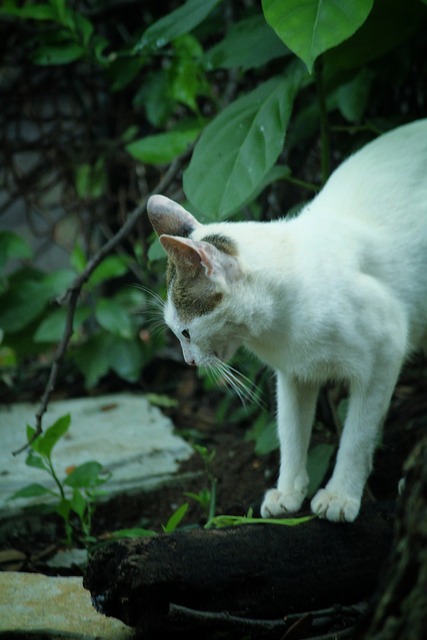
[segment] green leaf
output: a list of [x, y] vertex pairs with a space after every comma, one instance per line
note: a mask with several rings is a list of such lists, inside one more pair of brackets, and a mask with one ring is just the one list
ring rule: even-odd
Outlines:
[[210, 520], [209, 525], [219, 528], [233, 526], [260, 524], [261, 525], [268, 524], [272, 524], [280, 526], [297, 526], [308, 522], [314, 519], [314, 515], [305, 516], [296, 518], [287, 518], [283, 519], [277, 518], [272, 519], [266, 518], [255, 518], [248, 516], [221, 515], [215, 517]]
[[115, 256], [107, 256], [93, 272], [89, 280], [89, 285], [96, 286], [110, 279], [119, 277], [127, 273], [128, 269], [125, 257]]
[[48, 472], [50, 475], [50, 471], [47, 464], [41, 456], [36, 453], [32, 450], [28, 454], [26, 461], [26, 465], [35, 468]]
[[142, 528], [130, 528], [128, 529], [124, 529], [113, 531], [110, 535], [112, 539], [130, 538], [149, 537], [153, 537], [157, 535], [155, 531]]
[[96, 461], [89, 461], [78, 466], [67, 476], [63, 483], [65, 485], [75, 488], [86, 488], [98, 486], [104, 482], [104, 479], [99, 477], [102, 471], [102, 464]]
[[23, 6], [16, 6], [16, 2], [10, 0], [6, 0], [0, 10], [0, 15], [3, 15], [15, 17], [23, 19], [44, 20], [54, 20], [55, 16], [54, 10], [50, 5], [46, 4], [33, 5], [27, 4]]
[[108, 373], [109, 369], [110, 356], [109, 352], [113, 336], [104, 332], [96, 334], [81, 346], [74, 351], [73, 358], [77, 366], [84, 376], [85, 380], [85, 384], [87, 388], [91, 388], [96, 385], [103, 376]]
[[233, 24], [224, 39], [214, 46], [205, 54], [204, 61], [205, 66], [209, 69], [228, 68], [226, 69], [240, 68], [244, 71], [249, 69], [261, 67], [271, 60], [288, 55], [289, 51], [267, 23], [262, 15], [257, 15]]
[[209, 14], [212, 10], [221, 0], [188, 0], [184, 4], [159, 20], [150, 26], [144, 33], [135, 46], [135, 52], [160, 48], [182, 35], [188, 33], [202, 22]]
[[163, 408], [172, 408], [178, 406], [178, 400], [169, 396], [162, 394], [152, 393], [148, 393], [145, 397], [151, 404]]
[[105, 192], [107, 181], [104, 158], [100, 157], [94, 165], [86, 163], [78, 166], [75, 173], [75, 178], [76, 190], [79, 197], [83, 199], [96, 199], [101, 197]]
[[133, 101], [134, 105], [144, 107], [147, 119], [155, 128], [163, 127], [172, 113], [176, 103], [169, 93], [169, 87], [170, 75], [166, 69], [161, 69], [153, 73], [144, 75], [144, 81], [134, 97]]
[[70, 509], [76, 513], [81, 520], [83, 520], [88, 506], [88, 502], [81, 493], [78, 489], [74, 489], [72, 497], [70, 501]]
[[40, 274], [30, 270], [22, 270], [9, 278], [9, 288], [0, 298], [0, 327], [6, 332], [14, 333], [19, 331], [27, 326], [40, 315], [44, 308], [49, 297], [46, 293], [41, 276]]
[[101, 331], [73, 352], [73, 357], [78, 367], [85, 377], [86, 388], [92, 388], [111, 369], [122, 378], [130, 382], [137, 382], [140, 378], [142, 368], [146, 361], [145, 351], [139, 339], [129, 340], [105, 331]]
[[69, 517], [71, 508], [71, 505], [70, 500], [66, 499], [62, 499], [55, 508], [55, 511], [63, 518], [65, 522], [68, 522]]
[[129, 382], [137, 382], [140, 378], [142, 368], [145, 362], [144, 352], [141, 344], [139, 340], [129, 340], [116, 336], [112, 336], [114, 339], [110, 347], [109, 354], [109, 364], [112, 370], [123, 379]]
[[101, 298], [96, 302], [95, 314], [97, 321], [102, 328], [114, 334], [128, 339], [132, 337], [134, 332], [133, 327], [129, 313], [125, 307], [120, 305], [116, 299], [111, 299]]
[[266, 20], [286, 45], [298, 56], [302, 59], [311, 73], [315, 62], [319, 55], [346, 40], [365, 22], [373, 6], [373, 0], [308, 0], [262, 0], [262, 6]]
[[189, 503], [184, 503], [175, 511], [169, 519], [166, 525], [162, 525], [163, 531], [166, 533], [170, 533], [176, 530], [179, 525], [183, 519], [189, 507]]
[[9, 260], [14, 258], [19, 259], [27, 259], [32, 258], [33, 252], [28, 242], [13, 232], [0, 231], [0, 270], [4, 267]]
[[177, 102], [185, 105], [197, 114], [199, 111], [196, 99], [200, 95], [208, 95], [210, 90], [201, 62], [201, 58], [203, 51], [199, 42], [193, 35], [187, 34], [175, 40], [173, 43], [175, 54], [172, 64], [168, 70], [168, 92], [172, 99]]
[[190, 164], [183, 177], [184, 190], [187, 197], [197, 210], [203, 213], [208, 221], [225, 218], [240, 207], [257, 188], [276, 161], [283, 148], [286, 130], [294, 99], [302, 79], [301, 69], [293, 66], [286, 75], [273, 78], [262, 84], [258, 88], [235, 101], [225, 109], [206, 127], [196, 145]]
[[78, 273], [82, 273], [85, 268], [87, 264], [87, 258], [83, 250], [82, 246], [78, 243], [76, 243], [71, 254], [70, 259], [70, 263], [73, 268]]
[[350, 81], [339, 85], [331, 100], [335, 102], [342, 115], [351, 123], [359, 123], [362, 119], [368, 105], [371, 87], [374, 79], [374, 75], [372, 71], [365, 68]]
[[74, 280], [75, 276], [72, 270], [63, 268], [65, 269], [56, 269], [42, 279], [42, 284], [46, 301], [64, 293]]
[[164, 133], [144, 137], [127, 145], [126, 149], [130, 154], [134, 158], [140, 162], [144, 162], [148, 164], [166, 164], [170, 162], [175, 158], [185, 152], [188, 147], [196, 140], [202, 128], [201, 124], [194, 123], [186, 128], [180, 128]]
[[68, 64], [82, 58], [86, 54], [84, 47], [71, 40], [70, 42], [66, 43], [47, 45], [40, 46], [34, 53], [32, 57], [33, 63], [43, 66]]
[[[60, 341], [63, 336], [67, 312], [66, 308], [60, 308], [52, 312], [41, 322], [33, 336], [34, 343], [55, 343]], [[80, 308], [75, 310], [73, 326], [75, 332], [89, 316], [91, 312], [89, 308]]]
[[19, 490], [12, 495], [9, 499], [26, 498], [30, 498], [44, 496], [49, 495], [56, 496], [55, 492], [54, 492], [40, 484], [36, 483], [33, 483]]
[[307, 468], [309, 479], [309, 485], [307, 491], [308, 498], [311, 498], [316, 492], [322, 483], [328, 470], [331, 458], [335, 450], [335, 446], [328, 444], [319, 444], [312, 448], [308, 453]]
[[67, 432], [71, 422], [70, 414], [62, 416], [51, 426], [35, 440], [31, 446], [32, 449], [41, 455], [49, 458], [54, 447], [63, 435]]

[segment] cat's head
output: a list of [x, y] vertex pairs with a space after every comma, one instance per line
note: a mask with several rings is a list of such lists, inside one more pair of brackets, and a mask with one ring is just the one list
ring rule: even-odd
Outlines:
[[180, 341], [185, 361], [189, 364], [200, 366], [210, 365], [219, 360], [227, 361], [244, 340], [244, 327], [233, 310], [233, 297], [236, 285], [243, 275], [235, 242], [223, 234], [210, 232], [210, 227], [200, 224], [195, 217], [178, 204], [163, 196], [155, 195], [150, 198], [147, 207], [149, 218], [168, 256], [166, 278], [168, 298], [165, 307], [165, 321]]

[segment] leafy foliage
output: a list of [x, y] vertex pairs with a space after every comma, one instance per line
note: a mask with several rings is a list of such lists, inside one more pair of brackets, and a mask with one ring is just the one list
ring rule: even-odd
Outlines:
[[[44, 245], [35, 250], [26, 233], [0, 232], [0, 377], [11, 388], [31, 359], [45, 367], [66, 328], [66, 310], [56, 302], [134, 207], [150, 193], [160, 177], [175, 169], [168, 195], [182, 200], [206, 222], [235, 217], [270, 219], [296, 210], [321, 186], [331, 167], [368, 139], [404, 121], [425, 116], [427, 57], [425, 34], [427, 19], [427, 0], [358, 0], [270, 0], [242, 2], [227, 0], [188, 0], [178, 3], [145, 2], [143, 11], [133, 3], [84, 2], [65, 0], [5, 0], [0, 7], [0, 22], [5, 40], [4, 107], [2, 111], [2, 187], [6, 197], [0, 215], [7, 215], [21, 198], [26, 208], [28, 227], [46, 228], [45, 240], [56, 240], [66, 258], [60, 268], [39, 267]], [[152, 304], [144, 292], [131, 286], [138, 280], [163, 295], [164, 254], [147, 225], [143, 222], [116, 255], [105, 258], [86, 283], [75, 314], [68, 363], [90, 389], [111, 373], [134, 384], [165, 341], [151, 329]], [[260, 454], [276, 447], [270, 414], [246, 407], [254, 422], [251, 435]], [[219, 409], [230, 420], [242, 417], [227, 398]], [[256, 366], [243, 364], [252, 380], [258, 375]], [[326, 467], [328, 452], [323, 451], [316, 464]], [[62, 100], [51, 100], [51, 87], [57, 87]], [[35, 464], [40, 454], [33, 450], [28, 460]], [[18, 132], [31, 131], [30, 141]], [[27, 166], [22, 159], [26, 153], [31, 159]]]
[[87, 545], [94, 541], [91, 534], [91, 524], [96, 502], [102, 493], [99, 489], [109, 478], [111, 474], [105, 473], [100, 463], [96, 461], [89, 461], [71, 469], [62, 481], [58, 476], [52, 460], [52, 453], [54, 448], [60, 440], [68, 431], [71, 421], [70, 414], [61, 417], [42, 434], [36, 437], [36, 430], [27, 425], [27, 437], [30, 450], [25, 463], [29, 466], [34, 467], [48, 474], [53, 482], [54, 489], [48, 484], [32, 483], [14, 493], [10, 499], [31, 498], [48, 498], [46, 505], [40, 503], [38, 508], [52, 508], [62, 519], [64, 524], [66, 543], [70, 545], [78, 542], [82, 542]]

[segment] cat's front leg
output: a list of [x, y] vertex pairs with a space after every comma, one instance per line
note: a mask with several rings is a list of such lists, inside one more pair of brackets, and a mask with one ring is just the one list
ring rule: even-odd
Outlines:
[[319, 386], [305, 384], [278, 372], [277, 377], [278, 427], [278, 433], [280, 444], [280, 472], [277, 487], [266, 492], [261, 508], [261, 517], [277, 517], [297, 511], [300, 507], [306, 495], [308, 483], [308, 477], [306, 469], [307, 453], [314, 416], [316, 402], [319, 390]]

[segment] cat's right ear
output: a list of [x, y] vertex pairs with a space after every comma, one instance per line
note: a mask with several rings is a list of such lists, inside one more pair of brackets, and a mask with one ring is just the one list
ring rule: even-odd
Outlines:
[[149, 198], [147, 205], [147, 210], [150, 221], [156, 232], [159, 236], [164, 234], [173, 236], [188, 237], [200, 224], [192, 214], [185, 210], [182, 206], [166, 197], [161, 195], [154, 195]]

